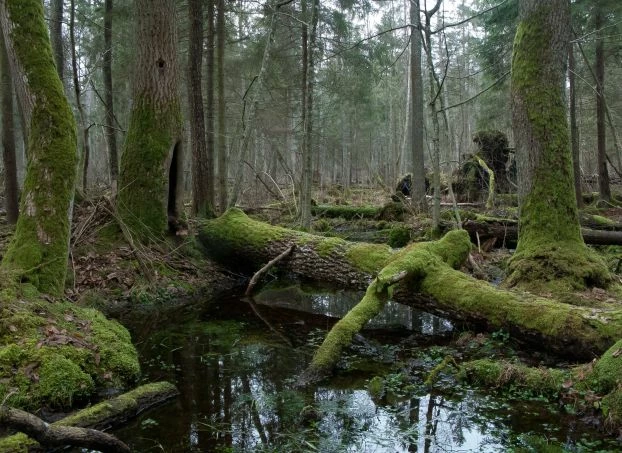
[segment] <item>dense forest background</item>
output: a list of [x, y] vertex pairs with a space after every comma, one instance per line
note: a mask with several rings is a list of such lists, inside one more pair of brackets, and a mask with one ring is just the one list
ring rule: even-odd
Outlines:
[[[472, 137], [479, 130], [501, 130], [512, 140], [509, 83], [512, 43], [518, 15], [517, 0], [496, 1], [420, 2], [420, 32], [412, 33], [417, 22], [408, 2], [331, 1], [273, 2], [193, 0], [176, 2], [180, 75], [187, 149], [183, 185], [188, 198], [192, 189], [192, 161], [206, 160], [208, 199], [218, 213], [224, 203], [250, 205], [280, 197], [293, 201], [307, 171], [315, 187], [325, 191], [336, 184], [345, 189], [353, 185], [393, 187], [400, 176], [413, 171], [413, 155], [418, 152], [412, 142], [412, 72], [413, 48], [410, 36], [422, 43], [423, 123], [416, 126], [424, 132], [423, 153], [428, 175], [438, 161], [444, 181], [477, 148]], [[90, 1], [49, 0], [45, 5], [60, 74], [79, 123], [83, 191], [95, 194], [114, 186], [132, 101], [131, 82], [135, 68], [135, 35], [133, 2], [122, 0]], [[574, 104], [581, 176], [588, 189], [599, 190], [599, 135], [605, 146], [609, 175], [617, 179], [622, 162], [618, 133], [622, 98], [618, 82], [621, 68], [620, 5], [614, 1], [574, 1], [573, 5], [574, 63], [569, 75], [574, 76]], [[24, 173], [24, 151], [19, 114], [15, 107], [13, 119], [20, 182]], [[598, 98], [602, 90], [606, 115], [600, 118]], [[308, 150], [312, 168], [305, 170], [303, 156]], [[432, 119], [440, 120], [439, 132], [435, 132]], [[307, 97], [313, 101], [310, 111], [306, 111]], [[196, 108], [198, 94], [202, 109]]]

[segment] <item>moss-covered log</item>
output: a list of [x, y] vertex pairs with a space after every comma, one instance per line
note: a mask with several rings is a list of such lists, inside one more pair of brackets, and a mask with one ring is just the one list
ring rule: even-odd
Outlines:
[[396, 254], [378, 274], [369, 286], [363, 299], [354, 307], [339, 321], [332, 328], [321, 345], [316, 352], [310, 365], [301, 378], [300, 383], [305, 384], [319, 380], [330, 372], [340, 358], [342, 350], [350, 344], [354, 335], [360, 331], [366, 323], [379, 314], [389, 298], [394, 285], [402, 281], [406, 282], [413, 281], [420, 282], [426, 279], [432, 262], [436, 262], [448, 268], [459, 267], [466, 259], [470, 250], [470, 244], [466, 235], [463, 231], [452, 231], [439, 241], [418, 244], [414, 244]]
[[[396, 285], [392, 298], [399, 302], [420, 308], [443, 317], [475, 325], [485, 329], [507, 329], [516, 338], [574, 359], [590, 359], [604, 351], [619, 338], [622, 327], [622, 310], [614, 304], [596, 301], [589, 307], [575, 306], [523, 293], [501, 290], [458, 271], [447, 265], [445, 257], [426, 253], [421, 264], [425, 274]], [[239, 209], [231, 209], [219, 218], [206, 222], [202, 225], [199, 237], [208, 254], [228, 266], [247, 272], [253, 272], [291, 246], [296, 244], [296, 251], [279, 265], [290, 271], [307, 278], [336, 283], [345, 287], [366, 288], [371, 280], [393, 259], [421, 246], [414, 244], [400, 252], [383, 245], [352, 243], [338, 238], [326, 238], [273, 226], [250, 219]], [[456, 251], [470, 244], [467, 232], [457, 232], [451, 239], [457, 241]]]
[[20, 213], [14, 237], [2, 261], [3, 267], [12, 269], [23, 279], [29, 280], [39, 289], [45, 292], [59, 294], [63, 291], [67, 266], [72, 208], [76, 175], [77, 153], [76, 124], [55, 67], [41, 0], [2, 0], [0, 4], [0, 28], [4, 36], [26, 131], [28, 164], [21, 200]]
[[[146, 410], [162, 403], [178, 395], [177, 387], [167, 382], [159, 382], [143, 385], [133, 390], [85, 409], [79, 411], [52, 424], [51, 426], [88, 428], [100, 430], [108, 429], [122, 424]], [[15, 453], [29, 451], [38, 445], [36, 441], [30, 438], [26, 434], [20, 433], [0, 439], [0, 451]]]

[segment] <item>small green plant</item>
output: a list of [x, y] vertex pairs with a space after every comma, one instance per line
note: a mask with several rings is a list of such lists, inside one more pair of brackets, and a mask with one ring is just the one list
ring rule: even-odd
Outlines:
[[396, 226], [390, 230], [388, 244], [393, 248], [398, 248], [403, 247], [408, 244], [411, 238], [411, 232], [409, 228], [404, 226]]

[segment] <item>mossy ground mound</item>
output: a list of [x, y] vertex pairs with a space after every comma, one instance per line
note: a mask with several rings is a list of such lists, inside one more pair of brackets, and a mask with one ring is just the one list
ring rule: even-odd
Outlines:
[[9, 285], [5, 283], [0, 293], [0, 400], [7, 398], [7, 403], [13, 406], [28, 409], [35, 409], [45, 406], [54, 409], [67, 408], [78, 402], [86, 400], [103, 387], [122, 388], [136, 382], [140, 372], [136, 349], [132, 345], [129, 332], [117, 322], [106, 319], [101, 313], [93, 309], [82, 308], [62, 299], [56, 300], [41, 296], [29, 285]]

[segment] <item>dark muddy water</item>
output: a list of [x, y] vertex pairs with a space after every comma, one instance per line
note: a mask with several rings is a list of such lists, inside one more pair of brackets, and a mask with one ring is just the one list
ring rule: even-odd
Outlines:
[[[565, 451], [622, 451], [621, 445], [601, 436], [597, 431], [556, 405], [540, 401], [518, 402], [446, 381], [442, 392], [429, 392], [421, 384], [423, 377], [443, 357], [443, 348], [453, 335], [450, 322], [391, 303], [380, 316], [371, 323], [345, 357], [336, 378], [300, 392], [292, 386], [310, 359], [313, 349], [333, 323], [361, 298], [360, 294], [292, 286], [265, 290], [251, 302], [237, 298], [221, 299], [201, 309], [185, 309], [164, 318], [145, 318], [133, 321], [133, 334], [141, 355], [144, 374], [149, 381], [166, 379], [176, 383], [181, 392], [180, 397], [147, 413], [115, 433], [136, 451], [151, 452], [430, 452], [543, 451], [543, 444], [564, 446]], [[379, 400], [371, 397], [366, 387], [374, 376], [384, 376], [385, 396]]]

